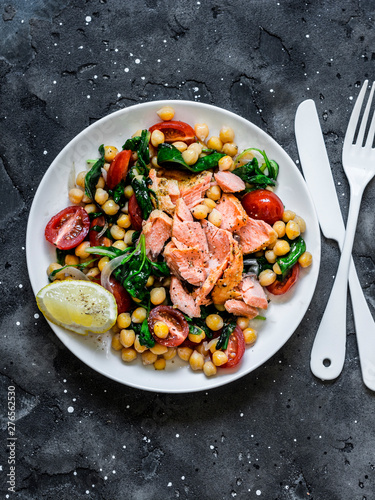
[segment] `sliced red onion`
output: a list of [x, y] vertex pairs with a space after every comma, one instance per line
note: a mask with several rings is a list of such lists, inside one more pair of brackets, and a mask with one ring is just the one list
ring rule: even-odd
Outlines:
[[68, 182], [68, 191], [76, 187], [76, 183], [75, 166], [73, 162], [72, 167], [69, 173]]
[[125, 257], [124, 255], [121, 255], [117, 257], [108, 262], [103, 269], [101, 273], [101, 285], [109, 291], [111, 291], [110, 284], [110, 277], [112, 273], [116, 268], [120, 266]]
[[62, 272], [66, 275], [64, 276], [69, 276], [77, 280], [83, 280], [90, 281], [88, 277], [80, 270], [75, 267], [72, 267], [70, 266], [65, 268], [60, 272]]
[[104, 227], [103, 225], [103, 229], [98, 233], [97, 238], [98, 239], [102, 237], [105, 233], [109, 226], [107, 221], [106, 220]]
[[101, 170], [101, 173], [103, 177], [105, 182], [107, 182], [107, 172], [103, 167]]

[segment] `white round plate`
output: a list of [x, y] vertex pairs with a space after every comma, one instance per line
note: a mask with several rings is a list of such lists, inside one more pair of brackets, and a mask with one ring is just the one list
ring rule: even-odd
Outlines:
[[187, 364], [176, 357], [168, 362], [166, 370], [157, 372], [152, 366], [144, 367], [139, 359], [129, 364], [122, 361], [120, 355], [109, 348], [109, 334], [103, 336], [100, 342], [97, 337], [82, 337], [50, 323], [52, 329], [69, 350], [90, 367], [109, 378], [135, 388], [156, 392], [179, 393], [206, 390], [226, 384], [249, 373], [264, 363], [284, 345], [299, 325], [311, 301], [317, 281], [320, 262], [320, 232], [313, 204], [302, 176], [292, 160], [272, 138], [252, 123], [232, 113], [214, 106], [195, 102], [177, 101], [159, 101], [139, 104], [120, 110], [101, 119], [84, 130], [67, 145], [52, 163], [43, 178], [36, 193], [29, 215], [26, 243], [28, 270], [34, 294], [47, 284], [46, 270], [49, 264], [56, 260], [54, 247], [44, 239], [45, 227], [51, 217], [70, 204], [68, 197], [68, 183], [72, 175], [86, 169], [86, 159], [98, 159], [98, 147], [102, 144], [112, 144], [120, 149], [124, 143], [136, 130], [149, 127], [160, 120], [156, 113], [163, 105], [171, 105], [175, 110], [175, 119], [192, 124], [205, 122], [209, 125], [210, 135], [218, 135], [222, 125], [231, 126], [235, 132], [235, 139], [240, 151], [251, 146], [265, 150], [269, 158], [278, 162], [280, 170], [276, 192], [287, 209], [291, 209], [304, 218], [308, 227], [304, 236], [308, 249], [313, 255], [313, 267], [302, 270], [299, 281], [286, 295], [271, 300], [265, 321], [257, 321], [255, 326], [259, 332], [257, 343], [247, 350], [239, 366], [233, 369], [219, 369], [216, 376], [208, 378], [201, 372], [193, 372]]

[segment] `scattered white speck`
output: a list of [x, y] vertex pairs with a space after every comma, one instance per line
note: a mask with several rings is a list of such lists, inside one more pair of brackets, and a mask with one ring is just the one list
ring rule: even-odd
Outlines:
[[68, 406], [68, 410], [67, 408], [68, 413], [73, 413], [74, 411], [74, 409], [71, 405], [69, 408]]
[[63, 389], [65, 390], [62, 392], [67, 393], [67, 389]]
[[78, 49], [81, 49], [79, 50], [83, 49], [83, 46], [79, 46]]
[[354, 423], [358, 423], [357, 419], [356, 421], [355, 419]]
[[185, 476], [181, 476], [181, 479], [184, 480], [185, 480]]
[[270, 89], [270, 93], [274, 93], [274, 89]]
[[353, 100], [353, 96], [350, 96], [349, 99], [350, 100], [352, 101]]
[[166, 41], [164, 38], [163, 43], [167, 43], [167, 39]]
[[143, 76], [140, 78], [143, 80], [145, 80], [145, 77]]
[[118, 93], [117, 96], [119, 99], [121, 97], [121, 93]]
[[176, 438], [179, 438], [179, 434], [176, 434]]
[[90, 99], [92, 97], [89, 95], [87, 95], [87, 99]]
[[115, 48], [115, 52], [118, 52], [118, 48]]
[[19, 284], [19, 288], [23, 288], [23, 285], [21, 284]]
[[73, 475], [75, 475], [76, 477], [77, 473], [76, 470], [75, 472], [74, 470]]
[[240, 414], [240, 417], [243, 417], [244, 415], [244, 413], [242, 411]]
[[84, 493], [89, 494], [90, 493], [89, 490], [85, 490], [87, 491]]
[[85, 20], [87, 23], [91, 22], [92, 19], [91, 16], [86, 16]]
[[20, 322], [18, 320], [16, 323], [17, 326], [20, 326]]
[[66, 383], [67, 381], [67, 379], [63, 379], [63, 383]]
[[112, 454], [112, 459], [113, 459], [117, 458], [113, 455]]
[[112, 473], [115, 474], [116, 474], [116, 470], [113, 470]]
[[309, 38], [311, 36], [308, 34], [307, 33], [306, 38]]
[[126, 72], [129, 72], [129, 68], [124, 68], [125, 73]]
[[107, 480], [109, 478], [106, 476], [104, 476], [104, 480]]
[[45, 155], [47, 155], [48, 151], [46, 150], [44, 150], [43, 153]]
[[259, 496], [261, 495], [261, 490], [256, 490], [256, 495]]
[[166, 485], [169, 487], [171, 487], [172, 486], [172, 482], [170, 482]]
[[213, 445], [210, 445], [210, 448], [211, 450], [215, 448], [214, 447]]
[[135, 58], [135, 63], [138, 64], [140, 63], [140, 59], [138, 57], [136, 60]]
[[294, 438], [293, 441], [296, 442], [298, 440]]

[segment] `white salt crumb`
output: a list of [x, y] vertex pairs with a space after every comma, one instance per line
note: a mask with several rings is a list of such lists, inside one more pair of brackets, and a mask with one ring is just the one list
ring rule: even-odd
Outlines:
[[66, 393], [67, 393], [67, 390], [65, 388], [63, 392]]
[[92, 19], [91, 16], [86, 16], [85, 20], [87, 23], [91, 22]]
[[16, 323], [17, 326], [20, 326], [20, 322], [18, 320]]
[[169, 482], [167, 486], [170, 487], [172, 486], [172, 482]]
[[179, 434], [176, 434], [176, 438], [179, 438]]
[[136, 60], [135, 58], [135, 63], [138, 64], [140, 63], [140, 59], [138, 57]]
[[87, 99], [90, 99], [92, 97], [89, 95], [87, 95]]
[[47, 155], [48, 151], [47, 153], [47, 150], [44, 150], [43, 153], [45, 155]]
[[311, 36], [307, 34], [306, 37], [307, 38], [309, 38]]
[[184, 480], [185, 480], [185, 476], [181, 476], [181, 479]]
[[37, 313], [35, 313], [34, 316], [35, 319], [38, 319], [39, 318], [39, 314]]
[[19, 284], [19, 288], [23, 288], [23, 285], [21, 284]]
[[129, 72], [129, 68], [125, 68], [124, 70], [125, 72]]
[[70, 407], [69, 406], [67, 410], [69, 413], [73, 413], [74, 412], [74, 408], [71, 406]]
[[261, 490], [256, 490], [256, 495], [260, 496], [261, 494]]
[[72, 473], [75, 475], [77, 475], [77, 472], [75, 471]]
[[121, 96], [120, 92], [119, 94], [118, 92], [117, 97], [120, 98]]

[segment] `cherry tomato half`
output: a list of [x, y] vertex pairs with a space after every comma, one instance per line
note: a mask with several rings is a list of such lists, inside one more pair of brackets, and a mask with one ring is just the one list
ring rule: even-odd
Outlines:
[[[189, 332], [189, 326], [182, 313], [170, 306], [160, 305], [151, 310], [148, 320], [148, 326], [150, 332], [158, 343], [169, 347], [181, 345], [187, 337]], [[169, 328], [169, 335], [164, 339], [157, 337], [154, 332], [154, 326], [157, 321], [163, 321]]]
[[111, 276], [109, 280], [109, 285], [111, 293], [114, 295], [117, 305], [118, 310], [118, 314], [125, 313], [123, 312], [128, 312], [135, 306], [130, 295], [121, 284], [115, 278]]
[[131, 220], [131, 224], [133, 228], [137, 231], [141, 231], [142, 229], [142, 224], [143, 220], [142, 213], [141, 209], [137, 201], [135, 194], [134, 194], [130, 197], [128, 205], [128, 212]]
[[104, 236], [99, 237], [100, 232], [92, 228], [96, 227], [100, 228], [98, 227], [104, 228], [105, 224], [105, 217], [103, 216], [99, 216], [91, 221], [91, 228], [89, 234], [90, 245], [93, 246], [104, 246], [108, 247], [111, 246], [111, 241], [108, 237]]
[[232, 333], [229, 338], [228, 346], [225, 352], [228, 358], [228, 362], [220, 367], [227, 368], [231, 368], [237, 365], [241, 360], [244, 354], [245, 350], [245, 342], [243, 333], [240, 327], [236, 325], [236, 327]]
[[88, 232], [90, 227], [90, 220], [86, 211], [81, 206], [70, 206], [61, 211], [53, 217], [48, 223], [45, 229], [45, 238], [51, 243], [61, 250], [68, 250], [73, 248], [80, 244], [84, 239]]
[[298, 280], [300, 268], [298, 262], [292, 267], [292, 268], [289, 274], [283, 281], [274, 280], [276, 281], [270, 285], [266, 287], [268, 291], [274, 295], [281, 295], [287, 292], [296, 282]]
[[164, 133], [165, 138], [165, 142], [172, 143], [178, 141], [182, 141], [189, 145], [190, 144], [195, 141], [195, 132], [193, 128], [185, 122], [179, 121], [166, 121], [155, 124], [148, 130], [152, 133], [154, 130], [158, 130]]
[[125, 179], [129, 168], [129, 162], [133, 151], [128, 150], [124, 150], [117, 153], [110, 166], [107, 174], [107, 178], [106, 182], [109, 188], [110, 189], [114, 189], [121, 180]]
[[262, 220], [271, 225], [272, 225], [277, 221], [281, 219], [284, 211], [284, 207], [282, 202], [278, 196], [272, 192], [264, 189], [257, 189], [246, 194], [241, 201], [246, 212], [252, 219]]

